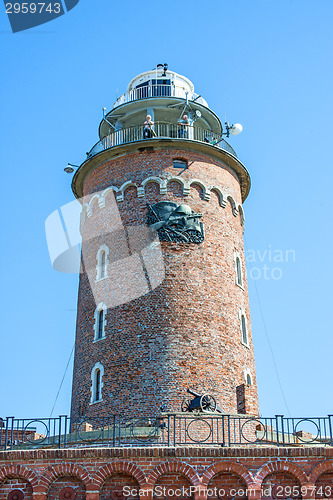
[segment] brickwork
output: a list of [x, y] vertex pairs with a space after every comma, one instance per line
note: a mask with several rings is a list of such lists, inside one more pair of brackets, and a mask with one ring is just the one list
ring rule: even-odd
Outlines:
[[[139, 492], [140, 486], [137, 480], [131, 476], [127, 474], [114, 474], [111, 476], [107, 477], [101, 487], [100, 492], [100, 500], [123, 500], [125, 497], [129, 500], [139, 500]], [[123, 490], [125, 486], [129, 488], [128, 493], [125, 490], [126, 496]]]
[[86, 493], [84, 483], [80, 480], [74, 476], [71, 477], [66, 475], [58, 478], [52, 483], [48, 491], [48, 500], [59, 500], [60, 492], [65, 488], [69, 486], [74, 490], [75, 494], [75, 500], [85, 500]]
[[31, 484], [27, 481], [19, 477], [10, 477], [3, 481], [0, 485], [0, 500], [6, 500], [11, 491], [16, 490], [22, 491], [24, 495], [24, 500], [33, 500], [33, 490]]
[[[240, 493], [236, 496], [240, 500], [247, 500], [246, 489], [246, 484], [242, 478], [235, 474], [226, 472], [226, 473], [219, 474], [215, 475], [212, 479], [208, 484], [209, 496], [213, 499], [217, 498], [222, 500], [224, 496], [225, 498], [229, 497], [230, 489], [235, 489]], [[242, 495], [242, 490], [244, 492]]]
[[[11, 431], [7, 436], [7, 444], [11, 443], [20, 442], [22, 441], [22, 438], [26, 438], [32, 441], [39, 439], [44, 437], [44, 435], [38, 433], [34, 430], [25, 429], [24, 431], [19, 429], [14, 429], [12, 433]], [[6, 433], [3, 428], [0, 434], [0, 444], [2, 447], [5, 443], [6, 437]]]
[[236, 387], [237, 409], [238, 414], [256, 414], [257, 404], [257, 392], [255, 387], [244, 384], [240, 385]]
[[159, 477], [155, 484], [156, 493], [154, 498], [161, 500], [166, 498], [168, 500], [180, 498], [184, 495], [178, 494], [176, 490], [182, 490], [183, 488], [188, 491], [186, 498], [192, 498], [193, 496], [189, 490], [191, 483], [183, 474], [165, 474]]
[[[289, 497], [296, 498], [301, 498], [301, 495], [297, 493], [300, 489], [300, 482], [294, 477], [286, 472], [280, 472], [278, 473], [269, 474], [262, 483], [262, 489], [269, 491], [271, 487], [272, 489], [277, 486], [284, 487], [288, 487], [287, 491], [293, 491], [294, 486], [297, 494], [293, 495], [288, 495]], [[281, 487], [281, 492], [283, 491]]]
[[[138, 196], [137, 186], [130, 186], [124, 193], [123, 201], [117, 203], [125, 231], [118, 231], [116, 240], [109, 232], [112, 221], [112, 193], [105, 199], [105, 206], [100, 207], [96, 199], [92, 204], [90, 217], [85, 217], [82, 231], [86, 247], [85, 265], [95, 273], [97, 250], [103, 243], [110, 248], [109, 267], [119, 258], [129, 256], [128, 236], [131, 226], [146, 225], [147, 204], [165, 200], [188, 204], [195, 211], [203, 214], [202, 221], [205, 227], [205, 241], [200, 245], [162, 242], [166, 278], [156, 289], [130, 302], [108, 309], [106, 316], [106, 338], [94, 343], [94, 315], [96, 305], [87, 273], [81, 274], [79, 292], [72, 403], [72, 417], [84, 414], [86, 418], [119, 413], [126, 417], [155, 415], [163, 403], [170, 411], [179, 411], [188, 387], [211, 393], [226, 412], [237, 413], [236, 387], [244, 383], [244, 370], [249, 369], [252, 374], [253, 385], [245, 408], [247, 413], [258, 414], [258, 402], [243, 245], [243, 227], [235, 207], [242, 203], [240, 188], [236, 174], [225, 164], [205, 155], [185, 150], [171, 149], [138, 152], [115, 158], [94, 169], [86, 179], [84, 187], [88, 202], [93, 194], [112, 186], [118, 187], [128, 180], [138, 185], [150, 176], [167, 181], [166, 194], [161, 194], [158, 182], [153, 181], [145, 186], [145, 196]], [[102, 395], [103, 401], [91, 405], [91, 371], [97, 362], [103, 363], [104, 371]], [[236, 285], [234, 251], [240, 254], [244, 276], [244, 289]], [[245, 310], [249, 341], [248, 347], [241, 343], [240, 307]], [[206, 201], [202, 184], [212, 187], [216, 186], [231, 198], [221, 203], [219, 192], [211, 191], [210, 199]], [[101, 298], [110, 296], [110, 284], [103, 280], [93, 286]], [[175, 156], [188, 159], [188, 169], [182, 170], [173, 167], [172, 160]], [[193, 181], [187, 194], [174, 176], [188, 183]], [[142, 279], [134, 274], [131, 281], [133, 288]], [[105, 236], [95, 236], [98, 231]]]
[[[240, 493], [246, 487], [247, 497], [256, 500], [268, 497], [262, 494], [269, 486], [280, 485], [302, 487], [302, 498], [307, 499], [315, 498], [313, 491], [314, 487], [327, 486], [333, 486], [333, 447], [311, 447], [281, 448], [252, 446], [240, 448], [208, 448], [200, 447], [166, 448], [88, 449], [46, 450], [0, 452], [0, 500], [6, 500], [11, 490], [19, 489], [23, 491], [25, 500], [58, 500], [61, 489], [65, 487], [73, 488], [76, 493], [76, 500], [115, 500], [127, 497], [125, 486], [130, 488], [130, 500], [141, 498], [152, 500], [156, 486], [163, 486], [167, 488], [194, 487], [191, 495], [194, 500], [201, 500], [221, 498], [214, 490], [223, 488], [227, 491], [235, 487]], [[176, 490], [174, 496], [166, 491], [166, 499], [181, 498]], [[242, 493], [238, 498], [245, 499]]]

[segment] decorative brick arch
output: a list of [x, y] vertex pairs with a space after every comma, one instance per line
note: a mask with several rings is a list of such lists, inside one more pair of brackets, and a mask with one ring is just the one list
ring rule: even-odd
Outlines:
[[48, 468], [40, 479], [39, 483], [39, 487], [40, 492], [46, 494], [49, 488], [54, 481], [60, 477], [69, 477], [73, 476], [77, 478], [82, 481], [86, 489], [89, 489], [89, 487], [92, 482], [91, 477], [86, 469], [80, 466], [73, 463], [62, 463]]
[[129, 462], [112, 462], [108, 464], [97, 470], [93, 478], [93, 482], [96, 488], [100, 489], [106, 478], [115, 474], [116, 473], [121, 473], [129, 475], [133, 477], [138, 482], [140, 487], [145, 486], [147, 482], [147, 479], [143, 471], [137, 466], [133, 463]]
[[86, 217], [89, 210], [89, 205], [88, 203], [84, 203], [82, 207], [81, 214], [81, 221], [83, 221], [85, 217]]
[[266, 464], [262, 466], [257, 473], [254, 478], [254, 482], [255, 482], [261, 485], [266, 476], [270, 474], [277, 473], [282, 473], [284, 472], [293, 476], [297, 480], [298, 480], [301, 486], [308, 484], [308, 480], [307, 476], [303, 470], [299, 467], [292, 463], [285, 461], [275, 461]]
[[98, 194], [94, 194], [90, 200], [89, 203], [89, 209], [92, 214], [94, 207], [95, 204], [98, 209], [99, 205], [101, 196]]
[[329, 461], [322, 462], [315, 466], [311, 471], [309, 475], [309, 480], [311, 483], [315, 484], [319, 477], [321, 475], [325, 473], [333, 473], [333, 460], [327, 460]]
[[223, 462], [218, 462], [208, 467], [204, 472], [202, 476], [202, 485], [207, 487], [211, 479], [218, 474], [223, 473], [232, 473], [238, 476], [243, 479], [247, 487], [255, 481], [252, 474], [247, 468], [240, 464], [235, 462], [229, 461], [221, 461]]
[[150, 176], [142, 181], [141, 186], [143, 188], [144, 188], [150, 183], [151, 183], [159, 184], [160, 188], [162, 186], [165, 186], [166, 182], [165, 180], [160, 178], [161, 177], [154, 176]]
[[239, 204], [237, 209], [240, 217], [241, 225], [244, 226], [245, 221], [245, 217], [242, 205]]
[[227, 204], [227, 200], [225, 195], [222, 190], [218, 187], [214, 185], [212, 186], [210, 186], [209, 191], [210, 193], [214, 193], [217, 197], [219, 201], [220, 206], [223, 208], [225, 208]]
[[210, 191], [207, 187], [205, 183], [199, 179], [194, 178], [189, 181], [190, 188], [193, 185], [198, 185], [203, 191], [203, 198], [205, 201], [209, 201], [210, 197]]
[[100, 208], [104, 208], [105, 206], [106, 201], [109, 195], [112, 195], [115, 200], [117, 196], [119, 191], [118, 187], [111, 185], [113, 186], [110, 186], [103, 191], [100, 198], [99, 203]]
[[132, 181], [126, 181], [119, 189], [119, 193], [117, 196], [117, 201], [124, 201], [125, 194], [127, 190], [131, 188], [135, 188], [136, 192], [136, 196], [138, 193], [138, 188], [137, 184]]
[[227, 198], [227, 199], [229, 202], [231, 206], [232, 212], [235, 217], [238, 215], [238, 211], [236, 203], [232, 196], [229, 195]]
[[34, 471], [28, 468], [21, 465], [13, 465], [11, 466], [4, 467], [0, 469], [0, 484], [10, 477], [16, 476], [21, 479], [23, 479], [30, 483], [33, 489], [38, 485], [38, 478]]
[[178, 176], [174, 176], [172, 175], [166, 179], [166, 184], [167, 188], [168, 186], [171, 182], [175, 182], [181, 185], [183, 193], [186, 186], [186, 182], [183, 178]]
[[165, 462], [159, 465], [152, 470], [149, 475], [147, 479], [147, 487], [153, 488], [158, 478], [164, 475], [169, 474], [175, 473], [182, 474], [192, 485], [197, 486], [202, 484], [202, 480], [195, 470], [189, 465], [182, 462], [173, 461], [169, 462]]

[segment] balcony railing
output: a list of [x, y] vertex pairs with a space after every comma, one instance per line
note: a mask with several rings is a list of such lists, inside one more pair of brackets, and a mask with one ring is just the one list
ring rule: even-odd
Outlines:
[[[222, 134], [218, 134], [206, 129], [198, 128], [200, 127], [164, 122], [155, 122], [149, 138], [153, 139], [158, 138], [187, 139], [207, 143], [226, 151], [237, 157], [233, 148], [222, 138]], [[148, 137], [144, 137], [144, 125], [138, 125], [120, 129], [113, 132], [94, 145], [88, 154], [88, 157], [93, 156], [102, 151], [119, 145], [143, 140]]]
[[191, 100], [208, 107], [207, 102], [199, 95], [195, 93], [186, 91], [183, 87], [177, 86], [170, 84], [163, 85], [150, 85], [137, 88], [125, 93], [118, 98], [114, 104], [114, 108], [122, 104], [128, 103], [137, 100], [150, 98], [167, 97], [173, 97]]
[[0, 421], [0, 450], [13, 450], [43, 448], [96, 447], [106, 446], [112, 447], [159, 446], [247, 446], [251, 445], [290, 446], [304, 445], [319, 446], [333, 446], [333, 416], [304, 418], [289, 418], [279, 415], [269, 418], [234, 415], [195, 413], [169, 413], [149, 418], [147, 417], [125, 418], [115, 414], [105, 417], [72, 419], [66, 416], [51, 418], [17, 419], [11, 416]]

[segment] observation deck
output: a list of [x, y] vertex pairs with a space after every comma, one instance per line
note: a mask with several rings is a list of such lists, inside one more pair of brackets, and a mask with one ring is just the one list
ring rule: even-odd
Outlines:
[[[111, 110], [102, 114], [103, 118], [99, 126], [99, 140], [89, 151], [86, 158], [74, 175], [72, 185], [73, 191], [76, 197], [81, 198], [83, 191], [83, 183], [90, 170], [98, 165], [101, 161], [144, 148], [166, 148], [173, 147], [192, 150], [206, 154], [226, 163], [236, 174], [240, 182], [243, 202], [247, 196], [250, 188], [250, 177], [244, 165], [240, 162], [234, 149], [224, 138], [226, 133], [219, 117], [208, 105], [207, 101], [200, 95], [195, 92], [193, 83], [186, 77], [169, 70], [166, 65], [159, 65], [154, 69], [140, 74], [132, 79], [128, 86], [126, 93], [118, 97]], [[152, 125], [149, 137], [145, 137], [144, 131], [147, 115], [151, 116]], [[185, 114], [187, 118], [185, 126], [183, 118]]]
[[[110, 111], [104, 115], [99, 127], [99, 135], [101, 140], [121, 130], [133, 127], [139, 127], [144, 124], [147, 114], [151, 116], [153, 122], [173, 124], [176, 128], [184, 114], [188, 117], [189, 127], [205, 130], [209, 134], [223, 134], [222, 124], [219, 118], [209, 107], [205, 99], [194, 91], [194, 84], [184, 76], [168, 70], [166, 65], [158, 65], [155, 69], [140, 74], [131, 80], [125, 93], [117, 99]], [[166, 132], [166, 137], [178, 137], [174, 129], [171, 134]], [[162, 131], [165, 133], [166, 127]], [[193, 137], [201, 137], [199, 135]]]
[[[178, 139], [185, 140], [187, 139], [212, 145], [231, 154], [237, 158], [237, 155], [233, 148], [224, 140], [221, 133], [215, 133], [210, 130], [191, 125], [187, 126], [186, 130], [176, 123], [162, 122], [154, 122], [151, 139]], [[144, 125], [135, 125], [114, 131], [104, 137], [94, 145], [87, 155], [89, 157], [93, 156], [107, 149], [120, 145], [144, 140]]]
[[148, 86], [136, 88], [130, 90], [119, 97], [117, 99], [113, 106], [115, 108], [123, 104], [131, 102], [136, 100], [160, 97], [174, 97], [184, 99], [195, 102], [204, 106], [208, 107], [207, 103], [200, 95], [193, 92], [188, 91], [182, 86], [171, 85], [152, 84], [149, 82]]

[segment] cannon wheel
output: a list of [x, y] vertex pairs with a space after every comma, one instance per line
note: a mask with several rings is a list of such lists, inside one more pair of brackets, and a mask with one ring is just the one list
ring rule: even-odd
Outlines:
[[181, 411], [183, 412], [187, 412], [191, 410], [189, 410], [191, 403], [192, 399], [184, 399], [181, 405]]
[[199, 231], [195, 229], [188, 229], [185, 233], [188, 237], [189, 238], [189, 242], [196, 243], [201, 243], [204, 239], [204, 235]]
[[217, 404], [215, 399], [212, 395], [208, 394], [203, 394], [200, 398], [200, 407], [203, 412], [215, 412], [216, 410]]

